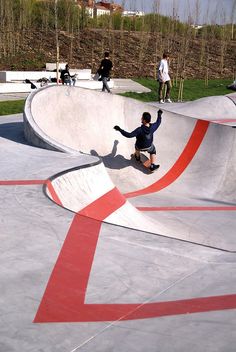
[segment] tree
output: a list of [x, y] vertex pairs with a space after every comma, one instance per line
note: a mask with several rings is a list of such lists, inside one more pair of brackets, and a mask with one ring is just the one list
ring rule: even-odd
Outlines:
[[55, 31], [56, 47], [56, 64], [57, 80], [57, 85], [59, 82], [59, 44], [58, 27], [58, 3], [57, 5], [58, 0], [55, 0], [54, 5], [55, 22]]

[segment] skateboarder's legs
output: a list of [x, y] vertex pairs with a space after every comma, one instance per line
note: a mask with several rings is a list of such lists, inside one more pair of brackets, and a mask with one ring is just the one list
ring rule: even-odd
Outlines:
[[140, 152], [143, 151], [149, 153], [150, 162], [151, 164], [155, 164], [156, 156], [156, 149], [154, 145], [152, 144], [149, 148], [143, 149], [138, 149], [136, 145], [135, 146], [135, 154], [134, 152], [136, 160], [140, 160]]

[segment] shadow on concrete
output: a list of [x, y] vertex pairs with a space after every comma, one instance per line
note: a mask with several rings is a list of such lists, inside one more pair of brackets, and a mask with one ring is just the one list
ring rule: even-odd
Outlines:
[[234, 201], [233, 203], [231, 202], [223, 201], [215, 199], [205, 198], [195, 198], [202, 201], [211, 203], [224, 205], [227, 206], [235, 206], [236, 204]]
[[96, 156], [101, 158], [105, 166], [106, 167], [112, 169], [122, 169], [131, 166], [145, 174], [150, 174], [150, 171], [143, 166], [143, 165], [132, 158], [128, 159], [123, 156], [124, 155], [118, 154], [117, 155], [117, 150], [118, 140], [115, 140], [113, 146], [111, 153], [108, 154], [104, 156], [99, 155], [96, 151], [97, 150], [91, 150], [90, 153], [92, 156]]
[[13, 123], [0, 124], [0, 137], [19, 143], [26, 145], [29, 145], [24, 136], [24, 126], [23, 122], [11, 122]]

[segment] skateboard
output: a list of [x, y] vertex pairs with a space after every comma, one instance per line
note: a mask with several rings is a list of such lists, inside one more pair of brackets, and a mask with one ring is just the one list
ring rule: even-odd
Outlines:
[[159, 168], [159, 167], [156, 169], [152, 171], [151, 169], [150, 171], [150, 166], [151, 164], [149, 159], [145, 154], [141, 153], [140, 154], [140, 161], [136, 160], [135, 155], [136, 154], [131, 154], [131, 159], [136, 161], [138, 163], [142, 165], [143, 165], [144, 168], [150, 173], [152, 173], [158, 170]]

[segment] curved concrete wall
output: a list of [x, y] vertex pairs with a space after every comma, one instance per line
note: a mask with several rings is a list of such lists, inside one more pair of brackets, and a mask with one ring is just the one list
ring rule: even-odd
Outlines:
[[[53, 179], [53, 185], [64, 207], [91, 217], [85, 210], [92, 207], [92, 217], [97, 215], [93, 211], [93, 202], [101, 211], [100, 200], [108, 193], [112, 199], [114, 193], [117, 204], [112, 204], [104, 219], [108, 222], [181, 239], [228, 250], [236, 250], [236, 243], [234, 221], [234, 214], [236, 199], [235, 179], [236, 171], [236, 129], [209, 121], [209, 111], [206, 120], [198, 120], [197, 116], [203, 116], [206, 104], [198, 101], [187, 104], [187, 110], [181, 107], [183, 113], [164, 110], [161, 125], [155, 134], [154, 142], [157, 150], [157, 162], [161, 165], [159, 170], [153, 174], [147, 173], [142, 165], [129, 159], [134, 149], [134, 139], [126, 138], [112, 128], [117, 124], [124, 129], [130, 131], [139, 126], [143, 111], [150, 111], [153, 121], [156, 117], [157, 107], [119, 96], [72, 87], [53, 86], [42, 89], [31, 95], [27, 100], [24, 116], [26, 137], [37, 145], [72, 153], [88, 153], [102, 158], [102, 165], [75, 170]], [[220, 103], [226, 102], [226, 106], [232, 116], [235, 112], [235, 104], [224, 96]], [[227, 225], [228, 235], [223, 237], [222, 231]], [[178, 210], [180, 213], [170, 214], [167, 209]], [[195, 118], [186, 116], [190, 108]], [[148, 209], [148, 217], [138, 211]], [[217, 119], [215, 110], [212, 118]], [[217, 107], [221, 118], [220, 106]]]
[[[130, 131], [137, 127], [140, 123], [142, 112], [149, 111], [155, 120], [157, 111], [156, 107], [119, 96], [71, 87], [54, 86], [42, 89], [34, 93], [27, 99], [24, 116], [25, 120], [25, 136], [33, 144], [72, 153], [81, 152], [101, 156], [106, 167], [115, 184], [124, 192], [128, 192], [134, 189], [147, 186], [165, 175], [175, 165], [190, 139], [196, 125], [196, 119], [169, 111], [164, 111], [162, 124], [155, 134], [155, 143], [157, 150], [157, 162], [161, 164], [160, 170], [156, 174], [146, 175], [139, 170], [137, 165], [130, 164], [130, 155], [134, 149], [134, 139], [126, 139], [112, 128], [117, 124], [123, 128]], [[170, 185], [174, 192], [177, 186], [178, 191], [198, 195], [203, 194], [207, 191], [211, 196], [216, 192], [220, 194], [225, 193], [222, 187], [229, 174], [235, 171], [228, 171], [235, 163], [235, 130], [227, 126], [210, 124], [204, 137], [190, 164], [186, 165], [183, 173]], [[192, 105], [191, 111], [197, 116], [202, 115], [206, 105], [206, 98], [202, 109], [200, 109], [201, 103], [198, 101], [187, 104], [187, 113]], [[232, 102], [227, 98], [223, 97], [228, 108], [235, 112], [235, 104], [227, 105]], [[232, 201], [236, 199], [234, 191], [231, 196], [227, 195]], [[199, 183], [199, 179], [207, 181]]]

